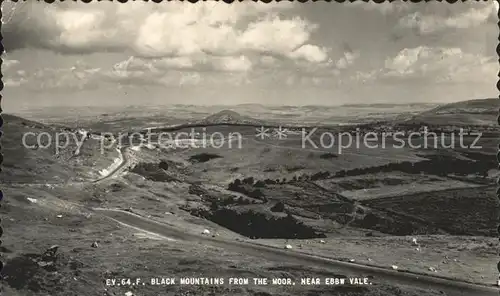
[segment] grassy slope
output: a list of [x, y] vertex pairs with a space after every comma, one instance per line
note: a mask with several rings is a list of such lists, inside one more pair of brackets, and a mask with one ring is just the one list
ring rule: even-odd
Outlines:
[[488, 98], [490, 99], [472, 100], [443, 105], [415, 116], [406, 122], [422, 122], [435, 125], [489, 125], [487, 126], [496, 125], [496, 119], [498, 112], [499, 100], [495, 98]]
[[[71, 139], [70, 144], [57, 155], [56, 150], [55, 134], [64, 131], [60, 128], [57, 128], [31, 121], [15, 116], [2, 114], [4, 122], [3, 129], [2, 144], [4, 159], [2, 166], [2, 181], [7, 182], [31, 182], [33, 183], [45, 181], [50, 182], [61, 182], [71, 180], [78, 178], [94, 178], [98, 176], [98, 171], [109, 166], [118, 155], [117, 151], [113, 149], [107, 149], [101, 156], [100, 147], [100, 142], [97, 140], [90, 139], [85, 142], [78, 156], [74, 156], [77, 146], [75, 139]], [[46, 132], [52, 136], [51, 144], [46, 137], [41, 138], [41, 142], [51, 146], [46, 148], [31, 149], [23, 145], [23, 135], [29, 132], [34, 133], [35, 137], [32, 135], [26, 138], [27, 145], [32, 146], [37, 142], [35, 136]], [[63, 137], [60, 143], [65, 143]], [[82, 136], [78, 134], [78, 141]]]

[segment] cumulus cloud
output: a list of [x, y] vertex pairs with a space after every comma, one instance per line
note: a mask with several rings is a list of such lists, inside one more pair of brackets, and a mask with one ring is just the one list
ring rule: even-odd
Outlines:
[[464, 11], [456, 12], [450, 12], [449, 15], [440, 15], [433, 12], [435, 11], [423, 12], [417, 11], [402, 17], [399, 21], [398, 26], [402, 28], [408, 28], [416, 30], [421, 34], [428, 34], [433, 33], [447, 29], [464, 29], [477, 27], [491, 20], [496, 22], [498, 9], [498, 3], [494, 1], [487, 3], [474, 3], [474, 5], [469, 5]]
[[314, 63], [320, 63], [326, 61], [328, 58], [328, 49], [309, 44], [305, 44], [289, 54], [290, 57], [294, 59], [299, 59], [301, 58], [309, 62]]
[[[356, 57], [348, 53], [341, 57], [329, 57], [330, 49], [315, 43], [310, 37], [319, 26], [303, 18], [283, 12], [293, 12], [294, 4], [287, 2], [263, 4], [248, 1], [237, 5], [213, 2], [203, 2], [193, 6], [189, 3], [173, 2], [167, 5], [135, 2], [126, 4], [104, 2], [88, 4], [80, 3], [60, 3], [49, 5], [33, 2], [24, 5], [4, 28], [5, 43], [10, 51], [26, 47], [43, 48], [59, 53], [72, 54], [103, 52], [121, 52], [133, 57], [116, 64], [112, 69], [107, 69], [91, 74], [113, 82], [169, 85], [213, 83], [219, 78], [238, 84], [250, 82], [249, 72], [256, 71], [257, 75], [262, 74], [257, 69], [277, 68], [267, 73], [273, 75], [282, 70], [302, 71], [309, 77], [314, 70], [320, 70], [324, 73], [331, 73], [334, 68], [344, 68], [350, 65]], [[43, 89], [67, 84], [73, 88], [84, 87], [90, 84], [74, 77], [80, 68], [67, 72], [46, 69], [43, 74], [48, 81], [43, 83]], [[61, 82], [48, 78], [55, 75], [63, 75]], [[338, 62], [331, 62], [332, 58]]]
[[421, 77], [437, 82], [451, 82], [455, 83], [466, 82], [471, 82], [475, 79], [480, 81], [487, 82], [495, 79], [499, 69], [497, 60], [493, 58], [465, 52], [458, 48], [449, 48], [420, 46], [413, 48], [406, 48], [402, 50], [394, 57], [386, 59], [385, 64], [385, 70], [383, 75], [387, 77], [412, 78]]
[[292, 3], [280, 3], [268, 4], [248, 2], [231, 5], [214, 2], [205, 2], [194, 5], [188, 3], [174, 2], [164, 5], [149, 3], [132, 3], [126, 4], [102, 2], [82, 5], [74, 3], [66, 4], [45, 5], [40, 3], [30, 3], [29, 7], [18, 13], [11, 22], [5, 25], [5, 37], [10, 42], [4, 42], [11, 50], [22, 47], [33, 46], [42, 47], [61, 52], [128, 51], [137, 56], [156, 58], [197, 55], [203, 53], [219, 56], [239, 56], [249, 52], [270, 53], [293, 58], [308, 58], [314, 61], [320, 59], [319, 55], [324, 55], [324, 49], [312, 44], [295, 54], [292, 53], [310, 41], [310, 34], [318, 27], [299, 17], [286, 18], [278, 13], [292, 8]]

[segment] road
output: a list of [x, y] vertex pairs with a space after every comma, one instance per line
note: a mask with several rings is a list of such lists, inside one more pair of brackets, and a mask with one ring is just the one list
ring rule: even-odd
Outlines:
[[323, 257], [281, 249], [275, 247], [238, 241], [233, 241], [225, 239], [187, 233], [168, 225], [151, 220], [126, 211], [112, 209], [96, 208], [94, 210], [116, 221], [145, 231], [176, 240], [204, 243], [231, 251], [286, 264], [306, 265], [323, 268], [342, 275], [357, 277], [372, 277], [371, 282], [377, 284], [402, 285], [416, 287], [428, 290], [430, 289], [442, 292], [446, 295], [453, 296], [467, 295], [476, 296], [498, 295], [499, 288], [466, 283], [450, 279], [393, 270], [340, 261]]
[[127, 151], [127, 147], [123, 147], [119, 149], [120, 154], [121, 152], [122, 161], [115, 169], [111, 171], [106, 175], [96, 180], [92, 181], [92, 183], [99, 183], [112, 178], [116, 176], [123, 171], [123, 168], [128, 165], [128, 161], [126, 153]]
[[[373, 277], [372, 282], [384, 284], [413, 286], [424, 289], [431, 289], [442, 292], [446, 295], [455, 296], [465, 295], [476, 296], [498, 295], [500, 290], [496, 287], [491, 287], [467, 283], [460, 281], [439, 277], [399, 271], [345, 262], [319, 256], [280, 249], [275, 247], [239, 241], [233, 241], [225, 239], [187, 233], [168, 225], [151, 220], [126, 211], [114, 209], [94, 208], [95, 211], [117, 222], [145, 231], [160, 235], [171, 239], [204, 243], [223, 248], [228, 250], [277, 262], [284, 262], [288, 264], [306, 265], [324, 268], [333, 271], [338, 274], [343, 274], [358, 277]], [[98, 183], [117, 176], [128, 163], [126, 147], [120, 149], [123, 159], [121, 164], [107, 175], [92, 182]]]

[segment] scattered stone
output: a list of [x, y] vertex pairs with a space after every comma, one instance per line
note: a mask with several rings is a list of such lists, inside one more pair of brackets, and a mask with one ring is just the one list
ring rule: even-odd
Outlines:
[[52, 246], [45, 251], [42, 256], [45, 257], [53, 257], [51, 258], [55, 257], [59, 247], [58, 245], [54, 245]]
[[38, 261], [37, 264], [41, 267], [45, 267], [53, 265], [55, 263], [52, 261], [45, 261], [41, 260], [43, 261]]
[[420, 247], [417, 247], [415, 250], [419, 252], [421, 251]]
[[285, 249], [292, 249], [292, 246], [288, 244], [286, 246], [285, 244]]
[[374, 261], [370, 258], [366, 259], [370, 262]]
[[99, 246], [97, 242], [93, 242], [91, 246], [93, 248], [98, 248]]
[[398, 266], [394, 265], [393, 265], [390, 267], [394, 270], [398, 270]]

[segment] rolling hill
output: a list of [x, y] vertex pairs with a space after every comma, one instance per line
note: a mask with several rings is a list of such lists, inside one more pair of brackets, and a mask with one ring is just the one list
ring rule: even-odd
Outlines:
[[234, 111], [230, 110], [223, 110], [207, 117], [199, 121], [198, 120], [198, 124], [203, 125], [215, 125], [224, 124], [245, 125], [263, 125], [265, 122], [251, 117], [242, 115]]
[[[94, 178], [98, 176], [99, 170], [110, 165], [118, 155], [117, 151], [113, 149], [107, 150], [101, 155], [99, 140], [91, 139], [86, 140], [78, 153], [77, 144], [74, 134], [80, 142], [83, 136], [73, 130], [47, 125], [8, 114], [1, 114], [4, 122], [3, 129], [2, 144], [4, 160], [2, 164], [2, 172], [1, 179], [3, 183], [27, 183], [50, 182], [55, 183], [86, 178]], [[70, 136], [67, 147], [59, 149], [59, 153], [56, 153], [56, 134], [65, 132]], [[66, 140], [61, 135], [59, 144], [64, 147]]]
[[428, 111], [425, 111], [408, 119], [406, 119], [401, 123], [423, 123], [431, 125], [451, 125], [464, 126], [468, 125], [475, 126], [488, 126], [497, 125], [497, 118], [500, 105], [500, 100], [497, 98], [489, 98], [487, 99], [483, 99], [464, 101], [442, 105]]

